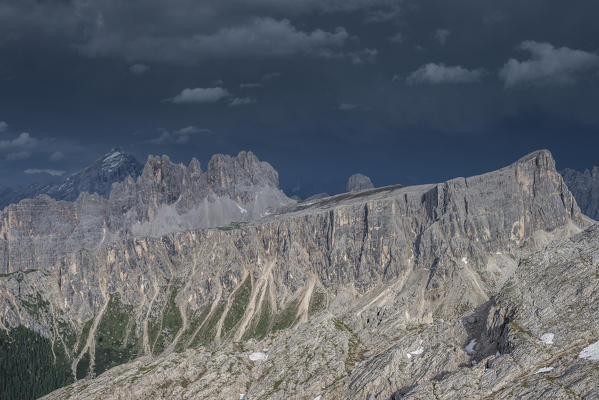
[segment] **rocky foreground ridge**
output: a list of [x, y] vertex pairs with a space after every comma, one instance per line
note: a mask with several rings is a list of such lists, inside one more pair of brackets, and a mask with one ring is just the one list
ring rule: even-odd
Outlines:
[[[289, 205], [284, 211], [244, 224], [103, 242], [98, 246], [64, 253], [45, 269], [7, 274], [0, 278], [0, 320], [7, 336], [22, 328], [43, 338], [55, 360], [55, 369], [67, 371], [61, 384], [76, 383], [51, 394], [47, 398], [232, 398], [385, 398], [457, 398], [482, 398], [501, 395], [507, 398], [539, 398], [538, 393], [593, 395], [596, 361], [576, 358], [577, 352], [598, 339], [597, 229], [584, 217], [557, 170], [550, 152], [539, 150], [500, 170], [469, 178], [457, 178], [444, 183], [411, 187], [385, 187]], [[557, 371], [570, 371], [567, 379], [557, 382], [555, 375], [535, 375], [536, 369], [552, 367]], [[209, 182], [232, 183], [224, 174], [206, 174]], [[544, 333], [553, 333], [553, 344], [543, 345]], [[529, 390], [533, 384], [541, 391]]]

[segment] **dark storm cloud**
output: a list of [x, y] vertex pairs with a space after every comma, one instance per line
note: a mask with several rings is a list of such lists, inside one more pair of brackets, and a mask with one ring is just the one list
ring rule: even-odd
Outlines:
[[589, 52], [563, 47], [556, 48], [551, 43], [541, 43], [533, 41], [525, 41], [520, 44], [519, 49], [530, 53], [530, 59], [522, 61], [512, 58], [503, 67], [500, 72], [500, 76], [504, 81], [506, 87], [512, 87], [517, 85], [530, 84], [542, 85], [547, 84], [574, 84], [582, 73], [599, 69], [599, 55]]
[[266, 17], [258, 17], [250, 21], [234, 26], [222, 28], [213, 33], [184, 36], [178, 38], [142, 36], [124, 39], [100, 27], [97, 32], [87, 44], [80, 46], [81, 51], [88, 56], [114, 56], [129, 60], [161, 61], [185, 64], [192, 64], [207, 58], [279, 57], [291, 56], [297, 54], [321, 57], [329, 57], [337, 54], [337, 49], [343, 47], [349, 35], [344, 28], [338, 27], [331, 31], [317, 29], [310, 31], [300, 31], [287, 19], [278, 20]]
[[[5, 171], [3, 185], [11, 181], [52, 179], [50, 174], [24, 174], [25, 169], [74, 172], [117, 144], [144, 160], [148, 153], [166, 152], [176, 161], [187, 162], [193, 155], [206, 162], [213, 152], [235, 154], [241, 150], [251, 150], [278, 168], [283, 188], [301, 187], [300, 195], [343, 190], [346, 177], [362, 169], [380, 184], [430, 182], [498, 167], [535, 148], [548, 147], [563, 152], [562, 162], [576, 167], [595, 164], [599, 124], [599, 79], [596, 63], [599, 47], [598, 2], [549, 0], [452, 0], [159, 0], [0, 0], [0, 119], [10, 125], [0, 129], [1, 143], [16, 141], [24, 131], [39, 142], [38, 146], [0, 149], [0, 167]], [[194, 126], [219, 133], [215, 135], [183, 131]]]
[[295, 26], [289, 19], [309, 13], [330, 13], [363, 10], [367, 12], [397, 12], [399, 0], [258, 0], [250, 2], [239, 0], [211, 0], [199, 2], [192, 0], [149, 0], [141, 1], [99, 0], [91, 2], [85, 0], [59, 1], [9, 0], [0, 6], [0, 32], [5, 41], [14, 41], [27, 34], [39, 33], [40, 28], [49, 35], [67, 36], [81, 53], [93, 57], [107, 56], [122, 58], [131, 61], [160, 61], [187, 64], [191, 64], [213, 57], [225, 58], [255, 56], [259, 57], [272, 56], [279, 57], [297, 54], [328, 57], [336, 55], [350, 36], [343, 26], [334, 26], [328, 29], [315, 28], [302, 30]]

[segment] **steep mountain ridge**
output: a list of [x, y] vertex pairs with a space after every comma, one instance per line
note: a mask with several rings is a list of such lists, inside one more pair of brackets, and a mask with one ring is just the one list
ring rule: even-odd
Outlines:
[[561, 173], [570, 190], [575, 197], [583, 213], [588, 216], [596, 220], [599, 220], [599, 164], [591, 169], [581, 172], [571, 169], [564, 169]]
[[279, 208], [293, 203], [278, 187], [278, 175], [268, 163], [261, 162], [250, 152], [242, 152], [236, 157], [217, 155], [212, 158], [206, 172], [202, 172], [198, 161], [193, 159], [188, 166], [172, 163], [167, 156], [157, 157], [150, 155], [139, 178], [135, 181], [130, 177], [124, 181], [114, 183], [108, 200], [96, 194], [81, 193], [75, 202], [57, 201], [45, 195], [8, 205], [0, 214], [0, 272], [9, 273], [21, 270], [49, 268], [65, 255], [82, 248], [92, 249], [105, 243], [123, 238], [139, 236], [157, 236], [176, 231], [226, 225], [234, 221], [248, 221], [262, 216]]
[[[186, 351], [193, 357], [203, 354], [202, 345], [212, 344], [230, 353], [234, 342], [270, 343], [283, 334], [292, 343], [303, 341], [313, 325], [342, 341], [325, 351], [341, 369], [310, 377], [285, 393], [296, 396], [309, 385], [322, 387], [324, 380], [335, 379], [339, 391], [357, 365], [398, 340], [391, 332], [453, 320], [489, 300], [518, 267], [518, 256], [531, 241], [540, 246], [548, 235], [566, 235], [588, 225], [562, 179], [549, 152], [539, 150], [505, 168], [472, 178], [457, 178], [445, 183], [402, 188], [389, 187], [344, 194], [294, 205], [254, 222], [218, 228], [104, 242], [99, 248], [66, 252], [45, 270], [13, 273], [0, 279], [0, 321], [9, 332], [21, 325], [51, 340], [53, 350], [60, 347], [76, 378], [98, 375], [110, 367], [144, 355], [170, 357], [172, 350]], [[177, 169], [162, 158], [146, 165], [153, 186], [130, 196], [148, 205], [185, 198], [174, 185], [161, 179], [173, 175], [181, 182], [199, 168]], [[215, 390], [234, 390], [238, 399], [238, 386], [205, 387], [202, 396], [221, 397]], [[239, 190], [239, 180], [213, 178], [220, 189], [232, 184]], [[250, 391], [272, 382], [269, 370], [265, 382], [248, 381]], [[168, 398], [172, 393], [150, 385], [146, 388]], [[251, 174], [243, 174], [241, 182], [257, 182]], [[240, 165], [265, 165], [241, 160]], [[230, 176], [217, 171], [206, 176]], [[244, 196], [249, 191], [240, 191], [237, 200]], [[351, 310], [346, 323], [340, 320]], [[331, 316], [337, 321], [330, 330]]]
[[32, 184], [25, 186], [13, 188], [6, 188], [0, 191], [0, 209], [27, 198], [34, 198], [39, 195], [44, 194], [56, 200], [75, 201], [82, 192], [95, 193], [108, 199], [112, 183], [122, 181], [129, 176], [136, 180], [140, 174], [143, 167], [133, 156], [124, 152], [119, 148], [114, 148], [86, 168], [71, 175], [63, 183], [47, 184]]

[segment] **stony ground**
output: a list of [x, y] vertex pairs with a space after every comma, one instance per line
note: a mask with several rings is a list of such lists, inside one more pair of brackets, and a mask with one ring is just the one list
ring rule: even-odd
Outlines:
[[518, 262], [519, 266], [500, 291], [487, 302], [454, 320], [401, 326], [399, 310], [381, 318], [376, 328], [361, 325], [359, 310], [382, 296], [357, 298], [356, 305], [346, 313], [320, 312], [305, 323], [269, 336], [263, 340], [233, 343], [210, 348], [193, 349], [156, 359], [145, 358], [113, 369], [92, 380], [84, 380], [50, 395], [48, 399], [77, 398], [117, 399], [172, 398], [272, 399], [331, 399], [336, 398], [395, 399], [491, 399], [591, 399], [599, 397], [599, 257], [599, 225], [594, 225], [583, 232], [567, 238], [556, 238], [540, 248], [523, 249]]

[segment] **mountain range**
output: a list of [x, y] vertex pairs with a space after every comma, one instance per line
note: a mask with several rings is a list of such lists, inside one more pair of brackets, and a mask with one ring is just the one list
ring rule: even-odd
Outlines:
[[73, 202], [56, 200], [45, 194], [4, 207], [0, 221], [0, 323], [2, 398], [30, 398], [47, 394], [46, 399], [193, 399], [197, 398], [248, 399], [310, 399], [597, 398], [599, 386], [599, 227], [583, 213], [570, 189], [568, 172], [560, 176], [551, 153], [541, 149], [495, 172], [433, 184], [404, 187], [400, 185], [375, 188], [361, 176], [353, 179], [347, 193], [297, 202], [279, 190], [277, 171], [248, 151], [233, 157], [215, 154], [203, 172], [196, 159], [187, 166], [173, 163], [166, 157], [149, 157], [139, 176], [113, 182], [108, 196], [81, 192]]
[[128, 177], [135, 179], [141, 174], [143, 167], [133, 156], [124, 152], [118, 147], [113, 149], [87, 167], [69, 176], [64, 182], [52, 184], [34, 184], [13, 188], [3, 188], [0, 192], [0, 209], [10, 204], [17, 203], [21, 200], [35, 197], [41, 194], [45, 194], [56, 200], [75, 201], [82, 192], [95, 193], [105, 198], [109, 196], [112, 184], [124, 180]]

